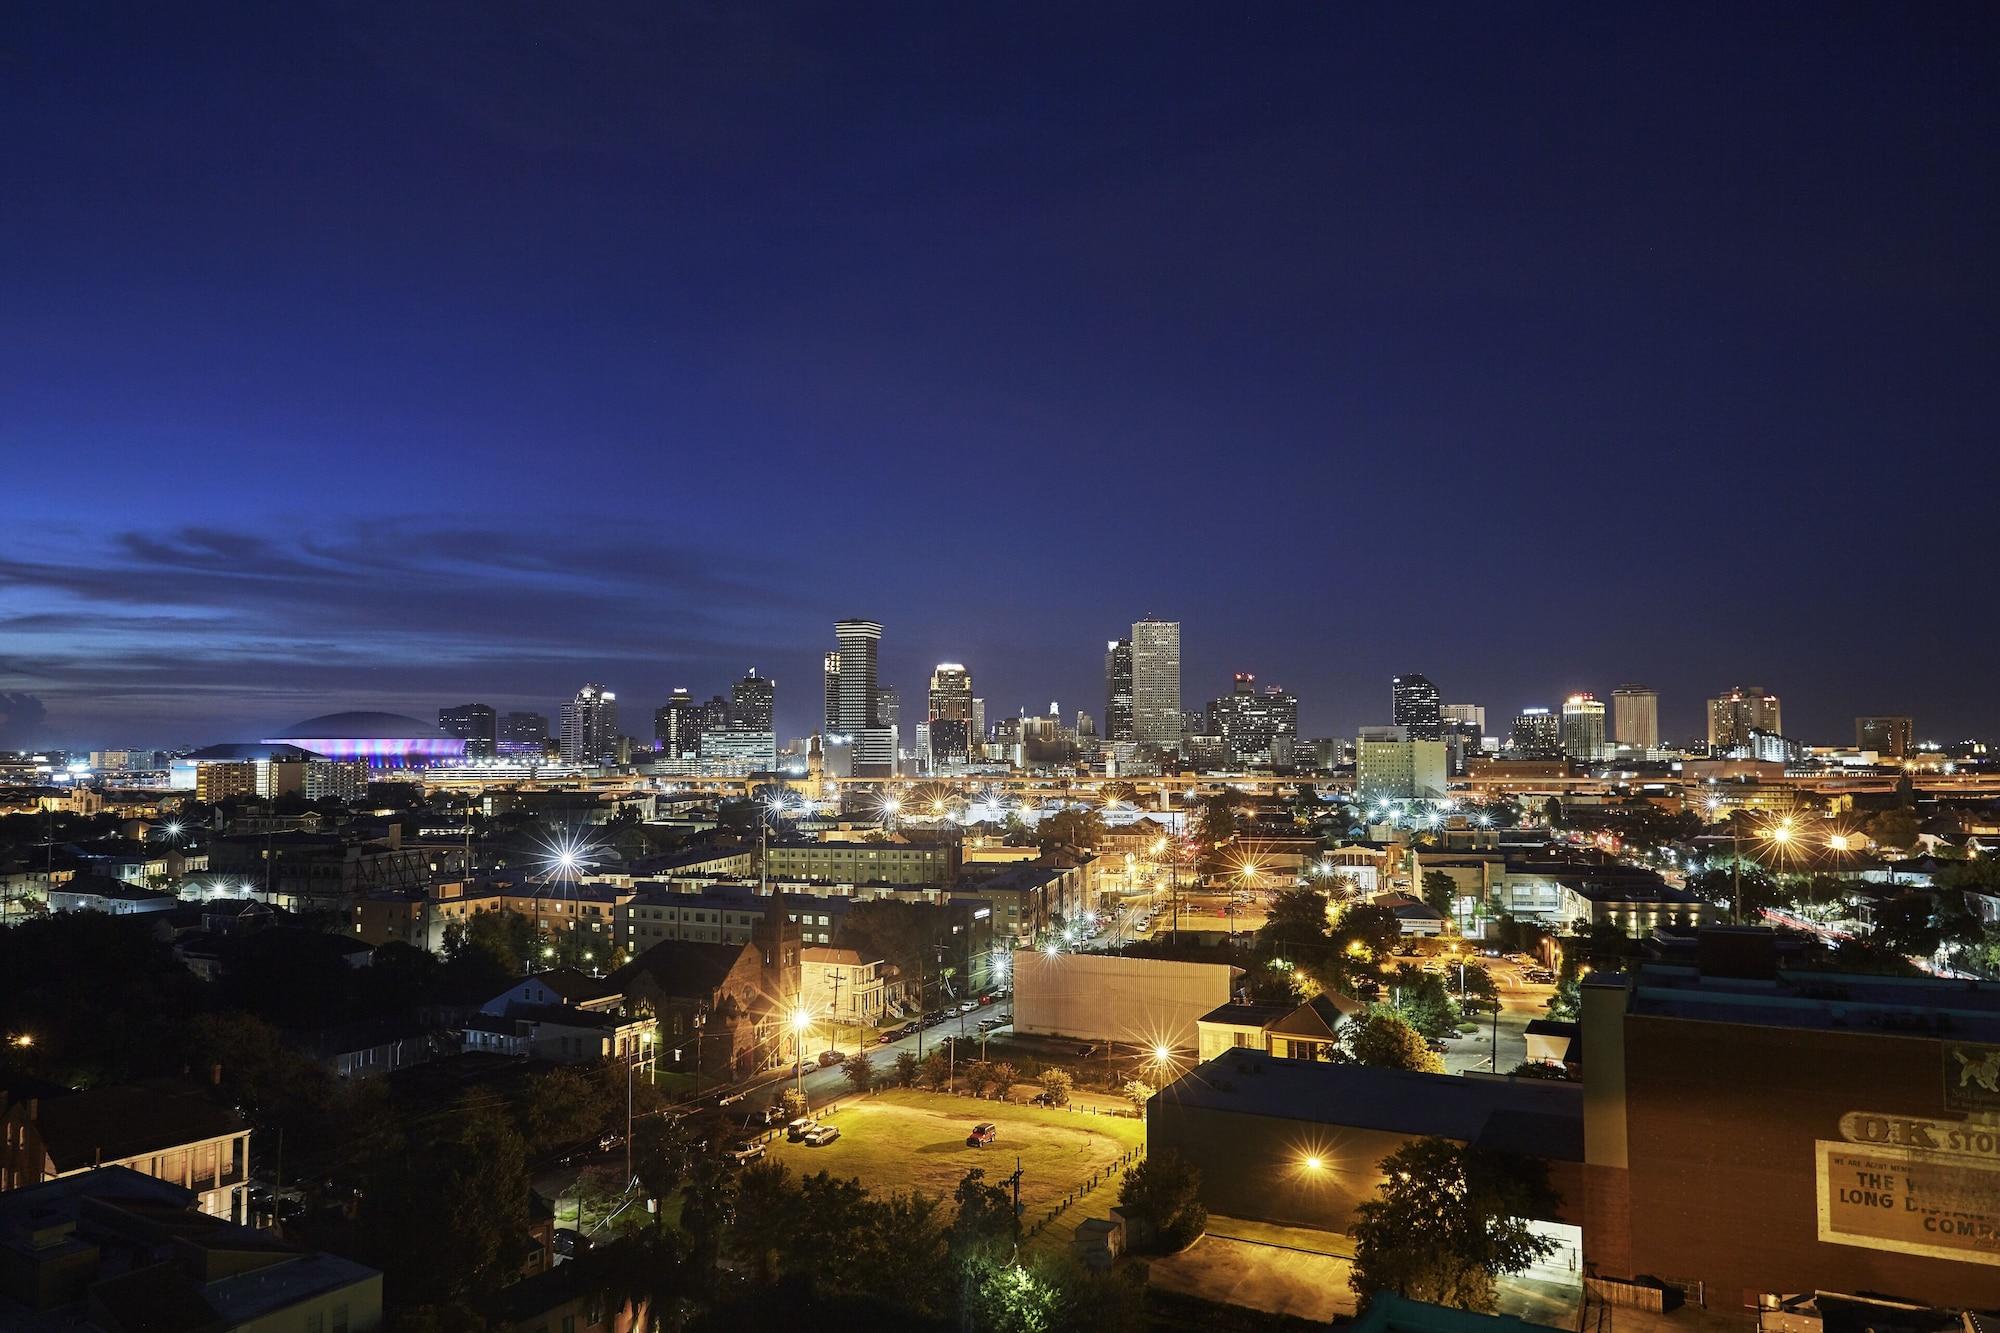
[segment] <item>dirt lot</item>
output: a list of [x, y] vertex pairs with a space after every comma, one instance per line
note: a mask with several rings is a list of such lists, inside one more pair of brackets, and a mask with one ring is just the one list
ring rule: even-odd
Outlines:
[[[770, 1159], [785, 1162], [796, 1175], [825, 1170], [839, 1177], [855, 1177], [873, 1191], [915, 1190], [948, 1197], [968, 1169], [982, 1167], [990, 1182], [1013, 1173], [1018, 1158], [1023, 1169], [1022, 1200], [1031, 1219], [1037, 1207], [1059, 1198], [1145, 1140], [1143, 1123], [1137, 1119], [1073, 1114], [1059, 1110], [898, 1089], [846, 1101], [825, 1121], [842, 1129], [840, 1140], [819, 1149], [780, 1140], [771, 1144]], [[965, 1140], [972, 1126], [986, 1120], [998, 1126], [997, 1142], [982, 1148], [968, 1147]]]

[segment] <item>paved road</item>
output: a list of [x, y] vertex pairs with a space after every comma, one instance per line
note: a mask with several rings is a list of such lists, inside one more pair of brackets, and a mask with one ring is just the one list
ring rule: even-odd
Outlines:
[[[1498, 1071], [1507, 1072], [1526, 1059], [1525, 1028], [1531, 1020], [1547, 1016], [1546, 1004], [1555, 988], [1526, 982], [1519, 967], [1503, 959], [1482, 959], [1500, 992], [1501, 1008], [1498, 1020]], [[1494, 1068], [1494, 1029], [1492, 1016], [1485, 1016], [1478, 1034], [1449, 1040], [1445, 1057], [1448, 1072], [1486, 1071]], [[1446, 984], [1455, 984], [1453, 969], [1446, 969]]]

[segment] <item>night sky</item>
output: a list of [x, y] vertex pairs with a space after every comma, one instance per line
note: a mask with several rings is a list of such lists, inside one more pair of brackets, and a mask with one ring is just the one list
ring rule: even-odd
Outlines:
[[2000, 10], [1990, 5], [828, 4], [104, 4], [48, 0], [0, 16], [0, 520], [0, 744], [170, 744], [252, 739], [337, 707], [433, 713], [467, 699], [548, 711], [586, 679], [618, 690], [633, 735], [674, 685], [712, 694], [751, 664], [778, 680], [781, 737], [813, 726], [833, 618], [883, 620], [883, 678], [916, 699], [933, 662], [965, 661], [989, 711], [1102, 709], [1103, 642], [1148, 613], [1184, 621], [1187, 705], [1225, 691], [1235, 668], [1297, 690], [1308, 736], [1387, 720], [1390, 674], [1421, 670], [1500, 729], [1514, 710], [1634, 679], [1658, 686], [1669, 736], [1699, 735], [1701, 699], [1736, 682], [1768, 685], [1802, 739], [1848, 741], [1856, 712], [1912, 712], [1924, 737], [2000, 734], [1994, 425], [2000, 401]]

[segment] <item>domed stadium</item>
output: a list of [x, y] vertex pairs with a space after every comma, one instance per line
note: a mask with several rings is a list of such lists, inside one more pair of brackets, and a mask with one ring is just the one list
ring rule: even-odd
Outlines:
[[420, 767], [463, 760], [466, 741], [445, 734], [436, 727], [407, 716], [382, 712], [354, 711], [323, 715], [298, 722], [281, 737], [265, 738], [264, 744], [286, 744], [337, 760], [365, 760], [371, 767], [392, 768]]

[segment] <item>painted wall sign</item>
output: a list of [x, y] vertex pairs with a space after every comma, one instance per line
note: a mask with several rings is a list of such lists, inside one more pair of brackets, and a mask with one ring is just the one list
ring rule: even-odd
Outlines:
[[[1825, 1242], [2000, 1266], [2000, 1159], [1988, 1160], [1931, 1149], [1817, 1140], [1818, 1239]], [[1928, 1123], [1964, 1130], [1972, 1127], [1942, 1122]]]
[[2000, 1110], [2000, 1046], [1961, 1042], [1943, 1042], [1942, 1046], [1944, 1102], [1948, 1108], [1960, 1110]]

